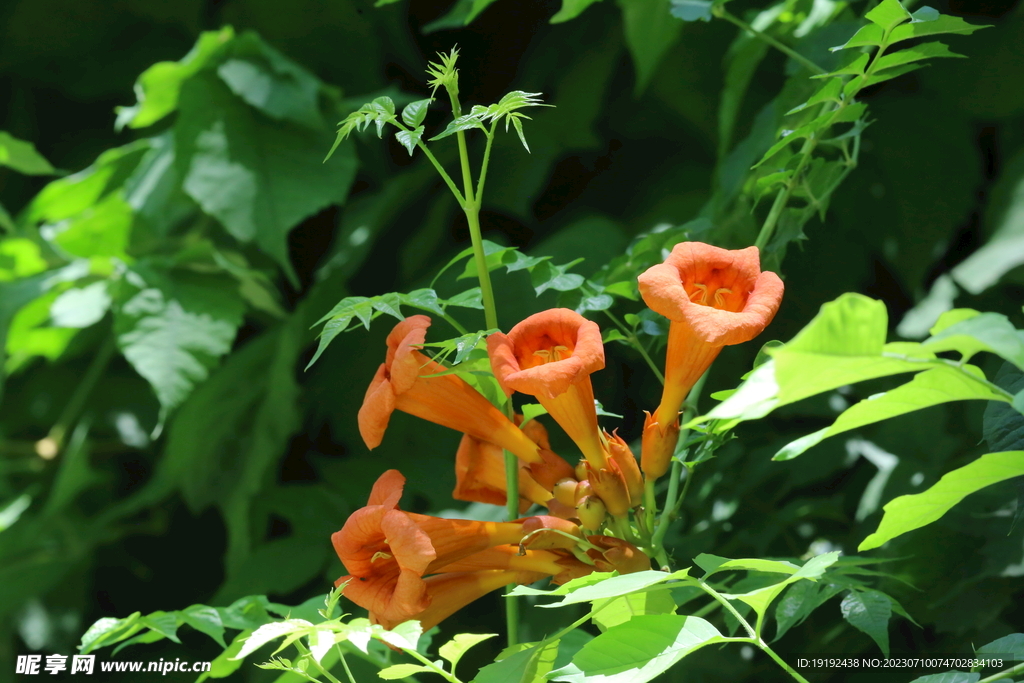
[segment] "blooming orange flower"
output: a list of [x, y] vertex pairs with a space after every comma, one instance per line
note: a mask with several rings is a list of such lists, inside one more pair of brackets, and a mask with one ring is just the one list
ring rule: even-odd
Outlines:
[[[427, 606], [420, 610], [393, 616], [370, 610], [371, 621], [381, 624], [387, 629], [392, 629], [400, 623], [414, 618], [420, 621], [424, 630], [428, 630], [470, 603], [491, 592], [513, 583], [528, 584], [544, 578], [545, 574], [538, 572], [523, 572], [511, 570], [483, 570], [440, 574], [424, 579], [424, 601]], [[351, 598], [351, 588], [357, 583], [353, 582], [345, 588], [345, 596]]]
[[[460, 569], [459, 562], [497, 546], [508, 546], [517, 551], [521, 540], [541, 550], [526, 550], [528, 559], [509, 562], [505, 551], [485, 555], [463, 568], [549, 572], [537, 576], [554, 575], [580, 568], [558, 561], [566, 558], [561, 554], [544, 554], [547, 548], [571, 547], [574, 543], [562, 534], [536, 534], [537, 529], [561, 529], [567, 522], [553, 518], [542, 517], [499, 523], [439, 518], [405, 512], [397, 508], [406, 479], [396, 470], [388, 470], [375, 483], [367, 505], [353, 513], [332, 537], [334, 548], [350, 575], [339, 578], [336, 585], [346, 582], [345, 596], [366, 609], [382, 623], [406, 621], [431, 607], [430, 581], [425, 575]], [[463, 590], [445, 595], [468, 595]], [[529, 535], [536, 539], [535, 543], [524, 537]], [[491, 566], [485, 563], [491, 557]]]
[[528, 462], [541, 462], [538, 446], [485, 398], [455, 374], [444, 374], [448, 369], [419, 352], [416, 348], [423, 345], [430, 318], [417, 314], [399, 322], [388, 336], [386, 361], [378, 369], [367, 391], [358, 415], [360, 433], [371, 450], [381, 443], [392, 412], [396, 409], [496, 444]]
[[586, 458], [596, 467], [603, 467], [607, 455], [599, 432], [590, 374], [604, 367], [604, 351], [599, 327], [573, 311], [566, 309], [551, 309], [530, 316], [512, 328], [507, 335], [498, 332], [488, 337], [488, 351], [495, 376], [508, 396], [516, 391], [534, 396], [580, 448]]
[[727, 250], [697, 242], [685, 242], [676, 245], [664, 263], [653, 266], [639, 276], [639, 290], [646, 304], [653, 310], [671, 320], [666, 361], [665, 384], [660, 405], [653, 416], [648, 415], [644, 430], [641, 465], [646, 476], [656, 478], [667, 472], [678, 431], [678, 413], [689, 391], [725, 345], [739, 344], [754, 338], [769, 324], [779, 307], [784, 289], [781, 279], [772, 272], [761, 272], [758, 249]]

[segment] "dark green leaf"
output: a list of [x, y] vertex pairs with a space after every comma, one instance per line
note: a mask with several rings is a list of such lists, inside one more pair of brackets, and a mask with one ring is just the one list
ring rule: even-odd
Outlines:
[[937, 333], [923, 343], [923, 347], [933, 352], [956, 351], [962, 354], [965, 361], [979, 352], [987, 352], [995, 354], [1024, 370], [1024, 334], [1015, 329], [1006, 316], [994, 313], [983, 313], [957, 323]]
[[683, 25], [669, 19], [665, 0], [619, 0], [623, 15], [623, 20], [626, 42], [636, 70], [636, 85], [634, 91], [637, 95], [643, 92], [654, 75], [659, 64], [667, 52], [678, 39]]
[[965, 56], [950, 51], [946, 45], [940, 42], [928, 42], [895, 52], [884, 55], [876, 61], [875, 70], [881, 70], [900, 65], [925, 59], [945, 57], [961, 57]]
[[869, 24], [864, 26], [855, 33], [853, 37], [841, 46], [831, 48], [831, 51], [835, 51], [857, 47], [870, 46], [876, 46], [880, 45], [883, 37], [883, 32], [882, 28], [874, 24]]
[[891, 68], [883, 71], [876, 71], [863, 83], [864, 87], [887, 81], [928, 66], [928, 64], [918, 64], [909, 64]]
[[980, 679], [981, 673], [972, 673], [957, 671], [951, 671], [946, 673], [925, 675], [914, 679], [911, 683], [977, 683]]
[[548, 673], [552, 670], [558, 650], [559, 640], [540, 643], [520, 650], [483, 667], [471, 683], [544, 683]]
[[553, 289], [562, 292], [569, 291], [579, 288], [586, 279], [581, 275], [566, 272], [572, 267], [583, 260], [578, 259], [572, 262], [562, 265], [554, 265], [547, 261], [540, 263], [531, 270], [531, 283], [538, 296], [549, 289]]
[[1010, 661], [1024, 661], [1024, 634], [1018, 633], [1014, 633], [1003, 637], [979, 647], [976, 651], [977, 655], [982, 656], [990, 654], [996, 654], [1009, 655]]
[[[994, 402], [987, 405], [983, 419], [983, 436], [992, 452], [1015, 450], [1024, 450], [1024, 415], [1005, 403]], [[1019, 396], [1024, 389], [1024, 373], [1008, 362], [1004, 362], [993, 379], [994, 383], [1010, 393]]]
[[884, 656], [889, 657], [889, 645], [888, 626], [892, 611], [890, 599], [885, 594], [872, 590], [865, 591], [850, 591], [843, 600], [841, 604], [841, 610], [843, 618], [854, 627], [870, 636], [878, 645]]
[[220, 613], [214, 608], [199, 604], [191, 606], [180, 612], [183, 621], [197, 630], [209, 636], [224, 648], [228, 648], [224, 640], [224, 625]]
[[175, 159], [182, 177], [184, 189], [205, 211], [218, 219], [232, 236], [243, 242], [253, 242], [278, 262], [290, 279], [297, 285], [296, 275], [288, 258], [287, 234], [298, 222], [330, 204], [342, 202], [355, 175], [355, 158], [348, 147], [324, 165], [320, 157], [328, 141], [326, 137], [311, 131], [267, 120], [232, 95], [228, 89], [212, 76], [201, 74], [189, 80], [182, 90], [179, 117], [175, 128], [180, 151]]
[[225, 278], [195, 274], [170, 274], [147, 269], [130, 275], [125, 283], [125, 291], [115, 310], [115, 327], [119, 346], [126, 359], [150, 384], [160, 402], [162, 418], [182, 403], [195, 387], [206, 379], [210, 371], [230, 349], [242, 320], [244, 306], [236, 290]]
[[481, 288], [477, 287], [472, 289], [462, 292], [446, 300], [446, 305], [451, 306], [471, 308], [483, 310], [484, 306], [482, 300], [482, 292]]

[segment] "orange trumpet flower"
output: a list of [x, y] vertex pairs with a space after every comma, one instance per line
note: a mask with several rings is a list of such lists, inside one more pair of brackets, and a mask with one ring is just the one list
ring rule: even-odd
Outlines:
[[632, 544], [624, 540], [610, 536], [588, 536], [589, 542], [599, 548], [587, 550], [587, 554], [595, 563], [595, 569], [599, 571], [617, 571], [621, 574], [643, 571], [651, 569], [650, 558]]
[[388, 349], [385, 362], [378, 369], [367, 391], [358, 415], [359, 430], [367, 446], [372, 449], [381, 443], [392, 413], [396, 409], [496, 444], [527, 462], [541, 462], [537, 445], [491, 403], [457, 375], [448, 372], [448, 368], [432, 360], [417, 350], [424, 342], [430, 319], [423, 315], [416, 315], [399, 322], [387, 337]]
[[493, 372], [508, 396], [516, 391], [534, 396], [579, 447], [589, 462], [596, 467], [603, 467], [607, 456], [598, 427], [590, 374], [604, 367], [604, 351], [599, 326], [568, 309], [551, 309], [530, 316], [513, 327], [508, 334], [494, 333], [488, 339], [488, 351]]
[[639, 276], [639, 290], [646, 304], [653, 310], [671, 320], [666, 361], [665, 384], [661, 402], [654, 415], [648, 414], [643, 435], [641, 465], [646, 476], [657, 478], [668, 470], [678, 431], [678, 413], [689, 391], [725, 346], [742, 343], [755, 337], [770, 323], [780, 305], [784, 287], [776, 273], [761, 272], [758, 248], [728, 250], [697, 242], [685, 242], [676, 245], [664, 263], [653, 266]]
[[[382, 621], [404, 621], [427, 609], [432, 602], [425, 575], [446, 571], [445, 567], [496, 546], [509, 546], [516, 550], [520, 542], [543, 549], [574, 546], [572, 539], [556, 533], [536, 533], [538, 529], [562, 529], [569, 523], [554, 518], [533, 517], [513, 522], [500, 523], [440, 518], [405, 512], [397, 508], [406, 480], [397, 470], [388, 470], [377, 479], [366, 506], [354, 512], [331, 538], [334, 548], [350, 575], [339, 578], [336, 585], [347, 581], [344, 595], [377, 616]], [[557, 569], [550, 574], [560, 573], [571, 567], [551, 563], [560, 557], [534, 554], [532, 568]], [[497, 569], [526, 568], [525, 560], [513, 566], [502, 560]]]

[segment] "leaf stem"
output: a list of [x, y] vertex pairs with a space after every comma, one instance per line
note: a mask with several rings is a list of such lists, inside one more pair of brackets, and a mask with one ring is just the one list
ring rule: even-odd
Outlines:
[[403, 648], [403, 651], [412, 656], [434, 672], [440, 675], [451, 683], [462, 683], [453, 673], [450, 673], [439, 667], [414, 649], [407, 649]]
[[716, 5], [712, 11], [714, 15], [727, 20], [741, 29], [746, 31], [795, 60], [809, 70], [817, 74], [828, 73], [825, 69], [774, 38], [754, 28], [729, 12], [721, 5]]
[[46, 436], [36, 444], [36, 451], [40, 456], [48, 459], [54, 457], [63, 449], [65, 437], [79, 416], [86, 402], [113, 356], [116, 348], [115, 338], [111, 335], [103, 343], [92, 360], [57, 420]]
[[356, 682], [342, 650], [338, 644], [335, 644], [335, 648], [339, 656], [339, 658], [346, 673], [349, 683], [356, 683]]
[[664, 375], [651, 358], [637, 336], [634, 331], [630, 329], [609, 310], [603, 311], [623, 333], [632, 346], [638, 351], [662, 385], [665, 383]]
[[293, 644], [302, 655], [308, 657], [310, 662], [312, 662], [319, 671], [332, 683], [341, 683], [341, 681], [334, 676], [314, 658], [309, 650], [297, 639]]
[[465, 208], [466, 204], [466, 199], [458, 189], [451, 177], [444, 169], [436, 158], [422, 141], [416, 144], [424, 153], [431, 163], [435, 168], [446, 184], [459, 203], [461, 207]]
[[1024, 663], [1016, 665], [1013, 667], [987, 677], [978, 681], [978, 683], [991, 683], [1011, 677], [1018, 673], [1024, 673]]

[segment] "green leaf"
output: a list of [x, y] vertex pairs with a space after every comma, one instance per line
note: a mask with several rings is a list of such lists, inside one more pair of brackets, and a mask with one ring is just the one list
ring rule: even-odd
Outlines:
[[276, 639], [296, 633], [303, 634], [311, 630], [313, 625], [308, 621], [300, 619], [286, 619], [281, 621], [276, 621], [265, 624], [254, 631], [245, 641], [240, 651], [233, 658], [237, 660], [241, 660], [264, 645]]
[[72, 218], [53, 225], [43, 226], [40, 231], [45, 238], [70, 256], [79, 258], [102, 257], [113, 257], [123, 261], [131, 261], [126, 252], [133, 218], [131, 208], [125, 200], [121, 191], [109, 193], [94, 205], [82, 211]]
[[885, 54], [876, 61], [876, 70], [881, 70], [925, 59], [947, 57], [962, 58], [966, 56], [951, 52], [945, 44], [939, 42], [931, 42], [918, 45], [896, 52]]
[[204, 68], [223, 45], [234, 39], [234, 31], [229, 25], [218, 31], [202, 32], [196, 43], [186, 56], [177, 62], [157, 62], [140, 75], [135, 84], [135, 90], [138, 100], [136, 105], [129, 107], [119, 107], [116, 128], [120, 129], [126, 125], [132, 128], [143, 128], [151, 125], [177, 109], [179, 94], [184, 82]]
[[[987, 405], [983, 418], [982, 428], [983, 438], [988, 443], [990, 451], [1024, 450], [1024, 416], [1011, 405], [993, 402]], [[1024, 374], [1010, 363], [1004, 362], [996, 374], [993, 381], [1003, 389], [1018, 397], [1024, 389]]]
[[885, 594], [872, 590], [866, 590], [862, 591], [852, 590], [844, 598], [841, 604], [841, 612], [844, 619], [853, 626], [870, 636], [878, 645], [885, 657], [889, 657], [889, 645], [888, 626], [892, 613], [892, 605], [890, 599]]
[[923, 343], [922, 347], [932, 352], [956, 351], [962, 354], [965, 361], [981, 351], [995, 354], [1024, 370], [1024, 335], [1015, 329], [1006, 316], [994, 313], [982, 313], [945, 328]]
[[638, 96], [644, 91], [656, 72], [657, 67], [667, 52], [677, 42], [683, 25], [669, 19], [665, 0], [618, 0], [623, 14], [623, 21], [626, 43], [635, 66], [636, 76], [634, 95]]
[[671, 5], [670, 14], [687, 22], [699, 21], [710, 22], [712, 18], [712, 7], [714, 3], [710, 0], [671, 0]]
[[374, 635], [379, 639], [392, 646], [407, 650], [415, 650], [423, 632], [419, 621], [406, 621], [396, 626], [389, 631], [384, 631]]
[[406, 105], [402, 112], [402, 121], [407, 125], [413, 128], [419, 127], [424, 121], [428, 112], [429, 106], [433, 101], [430, 97], [426, 99], [418, 100]]
[[[688, 568], [672, 573], [650, 570], [606, 578], [596, 583], [586, 584], [570, 592], [561, 602], [544, 605], [544, 607], [557, 607], [584, 602], [617, 597], [638, 592], [670, 580], [683, 579], [688, 576]], [[521, 594], [530, 594], [525, 592], [516, 593], [514, 590], [512, 595]], [[548, 594], [558, 594], [556, 591]]]
[[205, 605], [197, 604], [189, 607], [179, 613], [183, 621], [197, 630], [209, 636], [224, 648], [228, 648], [223, 638], [225, 630], [221, 616], [217, 609]]
[[859, 29], [847, 42], [840, 46], [830, 48], [834, 52], [840, 50], [858, 47], [881, 45], [884, 32], [882, 28], [875, 24], [868, 24]]
[[627, 622], [611, 628], [588, 643], [573, 657], [571, 664], [552, 673], [551, 680], [576, 683], [646, 683], [670, 668], [689, 654], [704, 646], [724, 641], [720, 632], [704, 619], [668, 614], [639, 616]]
[[911, 683], [976, 683], [980, 680], [981, 674], [956, 671], [955, 670], [939, 674], [932, 674], [919, 677], [914, 679]]
[[998, 654], [1009, 655], [1010, 661], [1024, 661], [1024, 634], [1020, 633], [1016, 633], [1008, 635], [986, 644], [980, 647], [975, 651], [976, 655], [982, 656], [990, 654]]
[[799, 581], [790, 585], [776, 607], [775, 614], [777, 630], [774, 640], [780, 640], [789, 629], [800, 624], [816, 609], [843, 590], [843, 586], [836, 583], [803, 581]]
[[593, 621], [603, 633], [610, 628], [626, 622], [640, 615], [673, 613], [677, 608], [669, 589], [648, 592], [636, 593], [594, 601], [593, 606]]
[[556, 24], [571, 20], [580, 15], [585, 9], [599, 0], [562, 0], [561, 8], [556, 14], [551, 17], [550, 24]]
[[326, 125], [319, 107], [321, 84], [317, 77], [273, 48], [253, 32], [249, 31], [229, 42], [227, 48], [228, 58], [217, 67], [217, 74], [236, 95], [271, 118], [284, 121], [290, 121], [315, 130], [322, 130]]
[[933, 20], [921, 21], [916, 21], [896, 27], [889, 35], [889, 45], [908, 39], [940, 34], [949, 33], [968, 35], [978, 30], [991, 27], [987, 25], [975, 25], [967, 23], [962, 18], [945, 15], [941, 15]]
[[566, 272], [572, 267], [579, 263], [584, 259], [578, 259], [560, 266], [551, 264], [549, 260], [537, 264], [531, 271], [531, 283], [538, 296], [549, 289], [563, 292], [577, 289], [584, 283], [585, 279], [582, 275]]
[[6, 166], [20, 173], [28, 175], [52, 175], [56, 172], [49, 162], [41, 155], [37, 151], [32, 143], [15, 138], [5, 131], [0, 131], [0, 166]]
[[782, 581], [747, 593], [726, 595], [727, 599], [737, 599], [752, 607], [761, 617], [765, 614], [773, 601], [790, 584], [805, 579], [813, 581], [823, 575], [826, 569], [838, 560], [839, 553], [837, 551], [822, 554], [810, 559], [800, 568]]
[[378, 675], [381, 679], [388, 680], [396, 680], [403, 679], [418, 673], [428, 672], [432, 672], [431, 668], [423, 665], [415, 664], [403, 663], [389, 666], [379, 671]]
[[107, 282], [101, 281], [93, 283], [82, 288], [72, 288], [61, 293], [50, 306], [50, 312], [51, 322], [54, 327], [81, 328], [88, 327], [100, 321], [110, 307], [111, 299], [107, 287]]
[[482, 291], [480, 287], [476, 287], [458, 294], [446, 300], [446, 306], [452, 306], [470, 308], [483, 310], [484, 306], [482, 300]]
[[922, 493], [897, 497], [884, 506], [884, 515], [877, 530], [862, 541], [858, 547], [860, 551], [873, 549], [900, 535], [927, 525], [939, 519], [950, 509], [968, 495], [993, 484], [1015, 477], [1024, 475], [1024, 451], [1019, 450], [986, 454], [969, 464], [946, 474], [934, 485]]
[[808, 435], [790, 443], [775, 454], [772, 460], [787, 460], [797, 457], [824, 439], [849, 430], [939, 404], [963, 400], [1008, 401], [1005, 397], [989, 388], [981, 371], [972, 366], [965, 366], [961, 369], [945, 366], [939, 366], [916, 375], [911, 381], [895, 389], [863, 400], [843, 412], [831, 426]]
[[222, 356], [230, 351], [244, 311], [244, 305], [227, 278], [195, 274], [175, 274], [146, 269], [129, 276], [115, 313], [115, 330], [121, 351], [136, 371], [150, 383], [161, 405], [161, 419], [185, 400], [195, 386], [203, 382]]
[[178, 618], [176, 612], [169, 613], [161, 611], [157, 611], [145, 616], [140, 619], [140, 623], [158, 633], [162, 636], [180, 644], [180, 640], [177, 638]]
[[276, 261], [297, 287], [298, 281], [288, 257], [287, 235], [300, 221], [333, 203], [342, 203], [354, 178], [356, 162], [350, 147], [324, 164], [320, 157], [329, 138], [313, 131], [270, 121], [234, 97], [223, 84], [211, 75], [201, 74], [189, 80], [182, 89], [180, 111], [175, 130], [178, 147], [175, 161], [186, 193], [208, 213], [218, 219], [232, 236], [244, 243], [253, 242]]
[[400, 130], [396, 132], [396, 138], [407, 150], [411, 157], [425, 130], [423, 126], [419, 126], [411, 131], [404, 131]]
[[448, 124], [444, 131], [430, 139], [430, 141], [436, 141], [466, 130], [474, 129], [486, 130], [485, 126], [480, 122], [483, 112], [471, 113], [458, 117]]
[[196, 681], [196, 683], [201, 683], [209, 678], [225, 678], [239, 669], [242, 665], [242, 661], [235, 658], [246, 641], [253, 632], [247, 629], [237, 634], [226, 650], [225, 650], [212, 661], [210, 671], [202, 674]]
[[81, 654], [87, 654], [102, 647], [124, 640], [140, 630], [142, 626], [138, 624], [142, 613], [136, 612], [122, 619], [110, 618], [102, 618], [93, 623], [82, 636], [78, 649]]
[[[726, 54], [726, 67], [725, 80], [722, 90], [718, 114], [719, 143], [718, 148], [718, 158], [723, 161], [733, 145], [733, 137], [740, 108], [753, 77], [768, 51], [769, 45], [748, 33], [740, 31]], [[753, 19], [751, 26], [758, 30], [765, 30], [777, 16], [778, 12], [766, 10]]]
[[883, 30], [888, 31], [911, 18], [911, 14], [906, 10], [898, 0], [883, 0], [871, 10], [865, 14], [865, 18], [882, 28]]
[[552, 669], [558, 653], [559, 640], [543, 641], [539, 644], [515, 652], [481, 668], [471, 683], [544, 683]]
[[926, 64], [907, 64], [880, 71], [876, 71], [868, 78], [864, 82], [863, 86], [865, 87], [890, 80], [930, 65]]
[[705, 580], [713, 574], [719, 571], [734, 570], [742, 570], [774, 573], [795, 574], [801, 567], [786, 561], [779, 561], [755, 558], [751, 559], [729, 559], [709, 554], [703, 553], [694, 558], [694, 562], [706, 572]]
[[831, 79], [824, 84], [821, 88], [806, 101], [785, 113], [789, 115], [803, 110], [808, 107], [828, 101], [839, 102], [843, 86], [843, 82], [838, 79]]
[[456, 635], [438, 649], [438, 654], [451, 664], [451, 670], [453, 671], [464, 654], [472, 647], [491, 638], [497, 637], [499, 634], [474, 634], [465, 633]]

